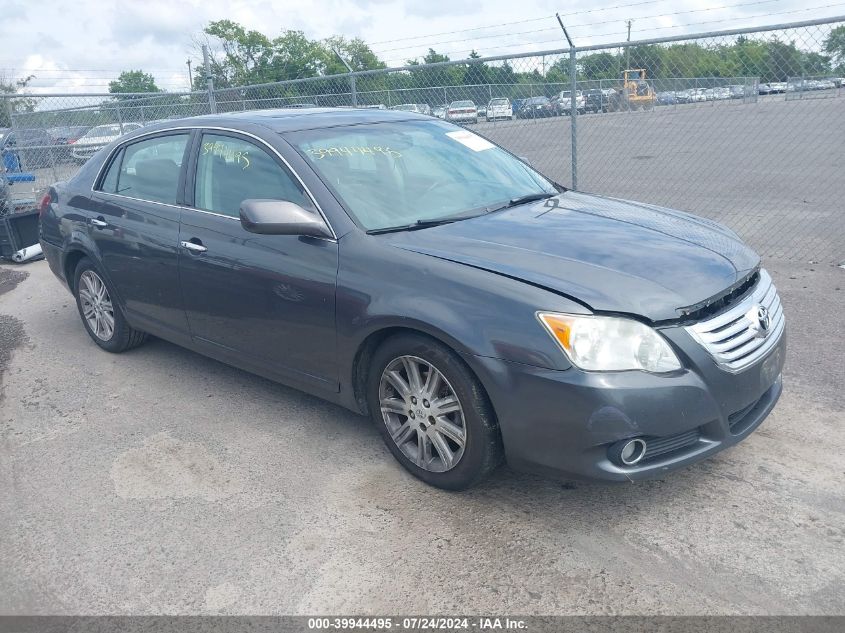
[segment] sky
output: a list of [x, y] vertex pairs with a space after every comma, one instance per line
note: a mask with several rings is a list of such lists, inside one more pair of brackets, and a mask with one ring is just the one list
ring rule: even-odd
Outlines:
[[389, 66], [401, 66], [409, 59], [420, 59], [430, 47], [455, 59], [463, 59], [475, 48], [483, 57], [566, 47], [554, 15], [558, 11], [577, 46], [622, 41], [626, 36], [626, 20], [632, 20], [632, 39], [647, 38], [812, 19], [845, 14], [845, 0], [615, 0], [557, 2], [550, 0], [250, 0], [147, 0], [130, 2], [97, 0], [0, 0], [0, 80], [34, 75], [29, 92], [104, 92], [122, 70], [140, 69], [153, 74], [159, 87], [172, 92], [188, 88], [187, 59], [196, 65], [201, 59], [195, 44], [205, 25], [214, 20], [231, 19], [272, 38], [287, 30], [302, 30], [311, 40], [336, 35], [363, 38]]

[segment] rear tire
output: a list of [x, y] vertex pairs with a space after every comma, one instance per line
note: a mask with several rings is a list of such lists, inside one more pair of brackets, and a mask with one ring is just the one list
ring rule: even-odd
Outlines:
[[367, 399], [372, 418], [393, 456], [412, 474], [430, 485], [449, 490], [461, 490], [469, 488], [490, 474], [503, 460], [502, 442], [495, 415], [483, 387], [460, 357], [441, 343], [423, 335], [409, 333], [394, 336], [386, 340], [376, 351], [371, 360], [367, 384]]
[[114, 297], [116, 296], [110, 283], [91, 259], [84, 257], [77, 264], [74, 276], [73, 293], [76, 299], [77, 307], [84, 326], [90, 337], [100, 348], [113, 353], [120, 353], [138, 346], [146, 341], [147, 334], [131, 327], [126, 320], [120, 307]]

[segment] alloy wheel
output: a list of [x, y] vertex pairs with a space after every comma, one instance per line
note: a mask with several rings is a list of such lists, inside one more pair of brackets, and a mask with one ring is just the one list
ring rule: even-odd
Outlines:
[[384, 369], [379, 383], [379, 401], [384, 422], [393, 441], [406, 457], [420, 468], [430, 472], [445, 472], [455, 467], [463, 455], [467, 438], [463, 408], [455, 391], [443, 374], [429, 362], [414, 356], [401, 356], [391, 361]]
[[89, 327], [97, 338], [103, 341], [109, 341], [114, 334], [115, 324], [114, 308], [106, 286], [97, 273], [92, 270], [85, 270], [80, 277], [79, 286], [79, 295], [83, 316]]

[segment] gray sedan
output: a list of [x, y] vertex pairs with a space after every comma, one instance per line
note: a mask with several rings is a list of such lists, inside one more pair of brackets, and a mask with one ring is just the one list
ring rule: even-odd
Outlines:
[[84, 329], [102, 350], [121, 353], [155, 336], [311, 393], [371, 417], [397, 461], [420, 479], [446, 489], [463, 489], [479, 481], [506, 459], [514, 467], [559, 476], [626, 481], [662, 475], [741, 441], [763, 422], [781, 393], [785, 322], [778, 295], [758, 256], [727, 228], [677, 211], [568, 191], [487, 139], [449, 123], [410, 112], [314, 108], [200, 117], [162, 123], [125, 136], [98, 152], [71, 181], [52, 187], [41, 204], [41, 244], [51, 269], [74, 293]]

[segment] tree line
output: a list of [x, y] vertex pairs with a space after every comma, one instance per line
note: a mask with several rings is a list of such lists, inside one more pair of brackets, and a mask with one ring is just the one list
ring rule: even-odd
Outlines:
[[[274, 39], [227, 19], [209, 23], [194, 43], [197, 54], [203, 44], [211, 50], [210, 65], [215, 87], [221, 90], [222, 109], [261, 107], [266, 100], [303, 98], [314, 94], [339, 96], [335, 105], [349, 104], [350, 83], [346, 78], [324, 79], [317, 89], [308, 82], [265, 89], [248, 86], [345, 74], [348, 66], [357, 71], [385, 69], [386, 65], [363, 39], [337, 36], [321, 40], [310, 40], [302, 31], [287, 30]], [[827, 35], [819, 51], [804, 50], [793, 41], [785, 41], [776, 35], [764, 40], [740, 36], [730, 43], [686, 42], [663, 45], [634, 45], [629, 48], [581, 54], [577, 60], [577, 80], [617, 80], [625, 68], [644, 68], [651, 79], [686, 77], [759, 77], [761, 82], [785, 81], [792, 76], [845, 76], [845, 26], [838, 26]], [[434, 104], [448, 101], [448, 93], [436, 87], [502, 85], [513, 86], [511, 92], [523, 94], [519, 86], [569, 83], [570, 61], [566, 55], [488, 63], [473, 62], [482, 56], [474, 50], [463, 63], [429, 68], [430, 64], [450, 61], [449, 56], [429, 49], [422, 61], [408, 60], [406, 65], [420, 69], [358, 77], [357, 91], [377, 96], [379, 92], [407, 91], [408, 101], [419, 100]], [[199, 98], [163, 94], [151, 74], [135, 69], [122, 72], [108, 87], [115, 99], [144, 113], [141, 102], [125, 93], [155, 94], [162, 109], [161, 119], [184, 106]], [[11, 113], [35, 112], [37, 104], [33, 98], [15, 97], [0, 108], [0, 127], [9, 126]], [[0, 95], [21, 92], [33, 77], [18, 80], [0, 77]], [[199, 92], [207, 88], [203, 69], [196, 64], [192, 78], [192, 89]], [[483, 102], [481, 88], [474, 90]], [[469, 90], [466, 99], [475, 95]]]

